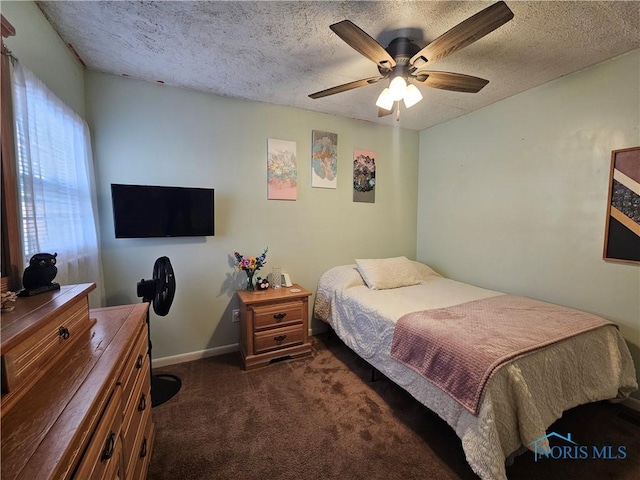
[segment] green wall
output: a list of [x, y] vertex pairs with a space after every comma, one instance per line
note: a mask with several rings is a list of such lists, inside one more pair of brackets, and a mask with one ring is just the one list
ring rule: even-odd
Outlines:
[[455, 279], [497, 290], [524, 295], [596, 313], [618, 323], [629, 345], [640, 374], [640, 270], [638, 266], [604, 262], [602, 258], [611, 151], [640, 145], [640, 49], [525, 92], [460, 118], [421, 132], [417, 256], [440, 272]]
[[[155, 359], [236, 344], [238, 340], [238, 324], [231, 324], [231, 310], [238, 307], [235, 291], [242, 286], [246, 274], [234, 270], [230, 256], [235, 249], [246, 255], [257, 255], [268, 245], [266, 273], [275, 265], [291, 274], [292, 280], [314, 292], [321, 273], [338, 264], [353, 263], [356, 257], [415, 256], [418, 156], [419, 133], [269, 104], [226, 98], [99, 73], [86, 74], [87, 120], [92, 130], [97, 176], [103, 264], [108, 305], [136, 302], [136, 281], [150, 277], [155, 259], [166, 254], [172, 261], [178, 286], [174, 304], [168, 316], [151, 318]], [[114, 239], [110, 191], [110, 183], [120, 183], [210, 187], [215, 189], [216, 236], [211, 237], [171, 239]], [[298, 201], [266, 200], [266, 150], [268, 137], [297, 142]], [[311, 141], [312, 129], [338, 133], [338, 189], [311, 188]], [[375, 204], [352, 202], [352, 162], [354, 149], [374, 150], [377, 154], [377, 180]]]

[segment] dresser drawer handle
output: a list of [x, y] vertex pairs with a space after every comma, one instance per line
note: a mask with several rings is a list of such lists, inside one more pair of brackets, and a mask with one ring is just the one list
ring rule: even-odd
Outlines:
[[287, 314], [285, 313], [277, 313], [279, 314], [274, 314], [273, 317], [276, 321], [276, 322], [280, 322], [281, 321], [285, 318]]
[[143, 393], [140, 398], [140, 400], [138, 406], [138, 411], [144, 411], [146, 408], [146, 395]]
[[143, 458], [147, 456], [147, 439], [148, 438], [144, 437], [140, 453], [140, 458]]
[[137, 369], [141, 369], [143, 364], [143, 355], [139, 355], [136, 362], [135, 366]]
[[60, 337], [64, 340], [68, 339], [70, 337], [70, 333], [69, 331], [66, 327], [62, 326], [60, 326], [58, 332]]
[[281, 342], [286, 339], [287, 335], [281, 335], [274, 337], [274, 339], [277, 344], [283, 343]]
[[104, 449], [101, 457], [101, 461], [106, 461], [110, 459], [113, 455], [115, 447], [115, 443], [116, 435], [114, 432], [110, 432], [110, 434], [106, 441]]

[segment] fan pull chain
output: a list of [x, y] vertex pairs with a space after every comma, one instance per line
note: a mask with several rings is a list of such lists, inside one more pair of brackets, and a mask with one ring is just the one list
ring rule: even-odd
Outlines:
[[397, 104], [396, 115], [396, 121], [399, 121], [400, 119], [400, 103], [398, 100]]

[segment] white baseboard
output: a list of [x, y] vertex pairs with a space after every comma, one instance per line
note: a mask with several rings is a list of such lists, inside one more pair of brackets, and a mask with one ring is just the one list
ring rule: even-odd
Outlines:
[[[234, 344], [193, 352], [171, 356], [153, 359], [151, 367], [156, 368], [192, 361], [213, 356], [216, 356], [228, 353], [239, 351], [239, 344]], [[321, 326], [318, 328], [308, 330], [310, 335], [314, 335], [326, 332], [328, 330], [328, 326]]]
[[152, 362], [152, 367], [155, 368], [171, 365], [182, 363], [218, 355], [234, 352], [239, 350], [239, 344], [225, 345], [227, 346], [216, 347], [204, 350], [193, 352], [155, 359]]
[[629, 408], [634, 409], [632, 410], [640, 411], [640, 400], [633, 397], [629, 397], [621, 403]]

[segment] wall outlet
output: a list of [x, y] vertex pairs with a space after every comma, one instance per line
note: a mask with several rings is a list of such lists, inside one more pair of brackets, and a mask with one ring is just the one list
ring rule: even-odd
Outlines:
[[232, 323], [238, 323], [240, 320], [240, 314], [239, 309], [233, 309], [232, 312]]

